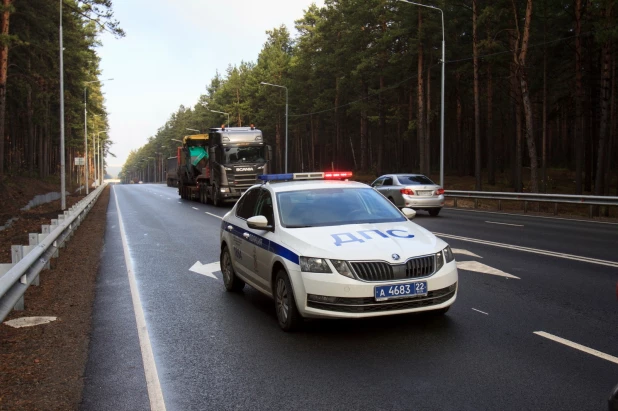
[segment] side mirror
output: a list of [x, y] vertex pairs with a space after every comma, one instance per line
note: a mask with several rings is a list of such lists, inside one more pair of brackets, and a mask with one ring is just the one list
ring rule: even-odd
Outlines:
[[252, 229], [262, 230], [266, 230], [271, 231], [273, 227], [269, 225], [268, 222], [267, 218], [261, 215], [257, 215], [259, 216], [254, 216], [247, 219], [247, 226]]
[[410, 208], [402, 208], [402, 210], [401, 210], [406, 217], [411, 220], [412, 219], [416, 216], [416, 211]]

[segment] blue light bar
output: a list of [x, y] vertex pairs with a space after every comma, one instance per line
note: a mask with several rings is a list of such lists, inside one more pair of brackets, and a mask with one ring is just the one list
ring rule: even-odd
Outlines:
[[292, 180], [294, 176], [294, 175], [290, 173], [288, 174], [266, 174], [260, 175], [259, 174], [258, 179], [264, 181], [275, 181]]

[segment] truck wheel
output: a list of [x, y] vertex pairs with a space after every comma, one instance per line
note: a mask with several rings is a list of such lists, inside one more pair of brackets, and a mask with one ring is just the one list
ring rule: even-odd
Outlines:
[[222, 274], [225, 288], [229, 292], [237, 292], [242, 290], [245, 286], [245, 282], [238, 278], [235, 273], [233, 267], [231, 258], [228, 247], [224, 247], [220, 257]]
[[214, 206], [216, 207], [220, 207], [221, 205], [221, 201], [219, 197], [219, 193], [215, 186], [213, 184], [212, 191], [212, 201]]

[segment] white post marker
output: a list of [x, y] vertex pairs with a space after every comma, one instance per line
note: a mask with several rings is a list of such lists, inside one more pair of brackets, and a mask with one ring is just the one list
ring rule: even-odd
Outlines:
[[221, 271], [220, 262], [218, 261], [211, 263], [207, 264], [203, 264], [198, 260], [189, 270], [199, 274], [213, 278], [218, 280], [219, 279], [214, 275], [214, 271], [215, 272]]

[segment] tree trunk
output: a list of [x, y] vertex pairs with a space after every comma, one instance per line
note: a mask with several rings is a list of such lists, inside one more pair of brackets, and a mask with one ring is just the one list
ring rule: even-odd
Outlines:
[[383, 171], [383, 154], [385, 141], [387, 137], [386, 134], [387, 129], [386, 124], [385, 107], [383, 94], [384, 86], [384, 77], [380, 76], [379, 82], [380, 86], [380, 93], [378, 102], [379, 106], [379, 132], [378, 141], [377, 164], [377, 174], [381, 175]]
[[420, 173], [425, 174], [429, 174], [426, 163], [424, 123], [425, 118], [424, 103], [424, 84], [423, 61], [423, 44], [421, 39], [422, 31], [422, 14], [419, 7], [418, 16], [418, 33], [419, 37], [418, 46], [418, 64], [417, 68], [418, 72], [417, 81], [417, 85], [418, 89], [417, 94], [418, 107], [417, 124], [417, 130], [419, 150], [420, 169]]
[[360, 149], [361, 153], [360, 167], [362, 171], [367, 171], [368, 149], [368, 129], [367, 108], [368, 86], [363, 80], [362, 85], [362, 95], [363, 101], [361, 110], [360, 127]]
[[8, 69], [8, 45], [9, 23], [10, 11], [12, 0], [2, 0], [3, 9], [0, 24], [0, 34], [3, 39], [2, 43], [0, 46], [0, 176], [4, 175], [4, 153], [5, 131], [6, 99], [7, 73]]
[[475, 191], [482, 191], [482, 175], [481, 162], [482, 158], [481, 147], [480, 122], [480, 110], [479, 87], [479, 72], [478, 49], [477, 26], [477, 0], [472, 0], [473, 14], [473, 83], [474, 105], [474, 114], [475, 154]]
[[431, 124], [431, 74], [429, 69], [432, 65], [432, 57], [430, 52], [430, 60], [426, 76], [426, 96], [427, 100], [425, 109], [426, 119], [424, 131], [425, 135], [424, 142], [425, 140], [425, 162], [428, 172], [431, 172], [431, 132], [430, 128]]
[[582, 70], [582, 55], [581, 32], [582, 6], [582, 0], [575, 0], [575, 69], [576, 73], [575, 96], [575, 116], [574, 139], [574, 144], [576, 172], [576, 194], [582, 194], [583, 184], [584, 148], [583, 129], [583, 93]]
[[[600, 94], [601, 112], [601, 116], [599, 136], [596, 175], [594, 191], [595, 195], [604, 195], [604, 189], [605, 163], [606, 148], [608, 137], [608, 127], [611, 91], [611, 43], [608, 39], [603, 45], [602, 50], [602, 63], [601, 86]], [[606, 19], [610, 19], [611, 8], [608, 4], [606, 11]]]
[[455, 75], [456, 79], [456, 121], [457, 125], [456, 130], [456, 136], [458, 152], [457, 159], [457, 164], [458, 174], [463, 177], [465, 170], [464, 171], [463, 151], [463, 120], [462, 105], [460, 89], [460, 84], [461, 74], [457, 71]]
[[487, 148], [487, 160], [488, 182], [489, 185], [495, 185], [495, 149], [493, 127], [493, 76], [491, 63], [487, 63], [487, 126], [486, 130]]
[[[547, 193], [547, 48], [545, 45], [543, 56], [543, 95], [542, 118], [542, 176], [543, 192]], [[546, 41], [547, 15], [547, 0], [543, 2], [544, 8], [544, 44]]]

